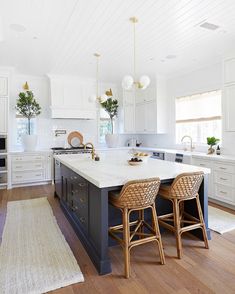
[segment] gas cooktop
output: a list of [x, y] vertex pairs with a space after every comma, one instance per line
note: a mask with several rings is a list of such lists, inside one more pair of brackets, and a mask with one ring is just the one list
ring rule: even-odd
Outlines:
[[[54, 151], [60, 150], [64, 150], [67, 151], [68, 149], [68, 151], [72, 150], [70, 151], [75, 150], [85, 150], [84, 146], [81, 146], [77, 147], [52, 147], [51, 149]], [[91, 147], [86, 147], [86, 149], [91, 149]]]

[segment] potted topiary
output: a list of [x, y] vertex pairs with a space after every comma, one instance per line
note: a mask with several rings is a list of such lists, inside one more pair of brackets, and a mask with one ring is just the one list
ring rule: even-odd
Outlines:
[[41, 108], [40, 106], [35, 99], [32, 91], [27, 90], [27, 91], [19, 93], [19, 97], [17, 101], [16, 110], [18, 114], [23, 116], [23, 117], [27, 118], [28, 122], [27, 127], [27, 134], [23, 135], [22, 137], [22, 141], [24, 149], [24, 151], [33, 151], [36, 149], [37, 141], [37, 135], [31, 133], [31, 119], [37, 116], [41, 113]]
[[100, 103], [101, 105], [108, 114], [110, 118], [111, 126], [111, 132], [110, 134], [106, 134], [105, 137], [106, 143], [108, 147], [113, 148], [111, 147], [115, 147], [118, 145], [118, 141], [119, 137], [118, 134], [114, 134], [114, 118], [117, 117], [118, 107], [118, 102], [117, 100], [112, 98], [113, 97], [109, 97], [106, 101], [100, 101]]
[[215, 151], [216, 150], [212, 147], [214, 146], [221, 140], [214, 137], [207, 137], [207, 144], [210, 146], [208, 150], [208, 154], [213, 154]]

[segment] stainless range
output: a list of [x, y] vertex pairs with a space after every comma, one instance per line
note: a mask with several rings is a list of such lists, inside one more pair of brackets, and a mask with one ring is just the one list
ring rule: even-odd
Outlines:
[[91, 153], [92, 151], [93, 150], [89, 147], [86, 147], [86, 150], [82, 145], [81, 147], [71, 148], [73, 147], [69, 148], [57, 147], [51, 148], [53, 152], [54, 155], [67, 154], [78, 154]]

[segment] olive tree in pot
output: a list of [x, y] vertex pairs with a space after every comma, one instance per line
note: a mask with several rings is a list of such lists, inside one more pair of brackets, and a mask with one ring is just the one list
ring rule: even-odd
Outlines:
[[108, 114], [110, 119], [111, 125], [111, 134], [106, 134], [105, 138], [107, 146], [111, 148], [116, 147], [117, 147], [119, 138], [118, 134], [114, 134], [114, 120], [116, 116], [117, 118], [118, 106], [118, 102], [117, 100], [112, 98], [113, 97], [109, 97], [106, 101], [100, 102], [101, 105]]
[[16, 110], [18, 114], [23, 116], [23, 117], [27, 118], [28, 122], [27, 129], [27, 134], [23, 135], [22, 137], [22, 141], [24, 149], [24, 151], [33, 151], [36, 149], [37, 143], [37, 135], [31, 133], [31, 119], [37, 116], [41, 113], [41, 108], [40, 106], [35, 99], [32, 91], [28, 90], [24, 92], [20, 92], [18, 96], [19, 96], [16, 106]]

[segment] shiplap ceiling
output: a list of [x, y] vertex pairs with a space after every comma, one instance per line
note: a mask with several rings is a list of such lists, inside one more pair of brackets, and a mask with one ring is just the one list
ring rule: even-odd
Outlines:
[[[95, 59], [92, 53], [97, 52], [101, 53], [101, 80], [119, 81], [124, 74], [132, 73], [133, 57], [133, 28], [128, 20], [130, 16], [136, 16], [140, 19], [137, 28], [137, 69], [139, 73], [152, 76], [156, 73], [171, 75], [194, 69], [220, 61], [223, 54], [235, 44], [235, 0], [229, 0], [94, 0], [0, 0], [0, 15], [2, 19], [4, 39], [0, 44], [0, 66], [13, 66], [20, 72], [25, 74], [42, 75], [47, 73], [68, 74], [90, 77], [95, 77]], [[211, 31], [202, 28], [198, 25], [205, 21], [218, 25], [219, 29]], [[21, 24], [27, 29], [23, 32], [14, 31], [9, 26], [13, 24]], [[177, 58], [165, 58], [173, 56]]]

